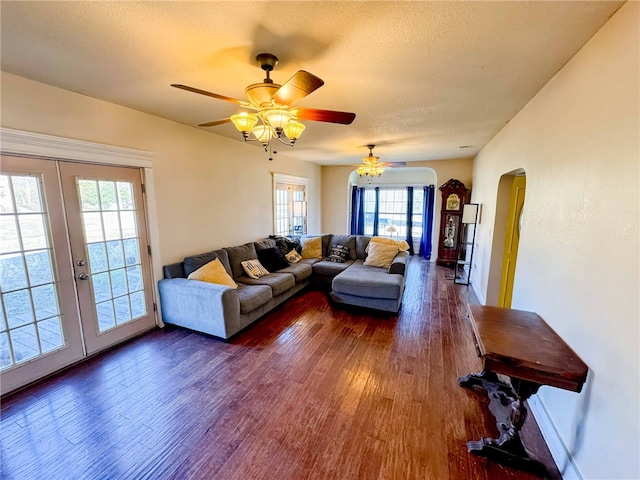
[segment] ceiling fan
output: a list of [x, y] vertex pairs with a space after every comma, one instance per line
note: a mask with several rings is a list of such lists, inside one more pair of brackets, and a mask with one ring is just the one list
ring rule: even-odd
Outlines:
[[210, 127], [232, 122], [236, 128], [243, 136], [246, 141], [260, 141], [267, 152], [273, 138], [288, 146], [293, 146], [306, 126], [298, 120], [306, 120], [342, 124], [351, 124], [355, 118], [355, 113], [292, 106], [296, 103], [323, 85], [325, 81], [304, 70], [299, 70], [285, 83], [281, 85], [274, 83], [269, 74], [278, 62], [278, 57], [269, 53], [261, 53], [255, 58], [267, 75], [262, 83], [251, 84], [245, 88], [246, 101], [218, 94], [181, 84], [170, 84], [173, 87], [233, 103], [247, 110], [224, 119], [203, 123], [197, 126]]
[[369, 150], [369, 156], [362, 158], [362, 163], [358, 165], [353, 165], [358, 167], [356, 170], [359, 176], [364, 177], [372, 178], [376, 176], [381, 176], [385, 169], [401, 166], [406, 166], [406, 162], [379, 162], [379, 157], [373, 156], [372, 151], [375, 146], [374, 144], [368, 144], [367, 147]]

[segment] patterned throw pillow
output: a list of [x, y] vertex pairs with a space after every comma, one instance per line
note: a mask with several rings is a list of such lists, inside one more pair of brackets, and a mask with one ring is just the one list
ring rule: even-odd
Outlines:
[[302, 258], [302, 256], [294, 249], [292, 249], [285, 257], [288, 262], [292, 264], [299, 262]]
[[248, 276], [254, 279], [257, 279], [270, 273], [266, 270], [257, 259], [254, 260], [247, 260], [241, 262], [242, 267]]
[[328, 257], [325, 259], [328, 261], [338, 263], [344, 263], [348, 259], [349, 255], [349, 248], [345, 246], [341, 245], [335, 245], [331, 250]]

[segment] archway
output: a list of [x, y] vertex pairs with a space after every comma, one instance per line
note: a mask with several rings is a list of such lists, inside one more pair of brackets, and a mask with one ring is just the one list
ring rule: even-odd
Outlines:
[[526, 177], [524, 169], [519, 169], [503, 174], [499, 181], [496, 202], [496, 210], [487, 290], [486, 305], [510, 307], [511, 303], [511, 295], [515, 278], [517, 259], [517, 254], [520, 237], [520, 227], [524, 204]]

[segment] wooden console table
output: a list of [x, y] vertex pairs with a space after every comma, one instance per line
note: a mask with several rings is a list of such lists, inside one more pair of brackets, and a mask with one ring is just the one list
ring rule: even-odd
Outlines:
[[[542, 318], [531, 312], [469, 304], [469, 319], [473, 329], [478, 355], [483, 361], [483, 371], [458, 378], [459, 384], [466, 388], [481, 388], [487, 391], [490, 401], [489, 408], [495, 417], [500, 434], [499, 438], [483, 438], [478, 441], [468, 441], [467, 448], [470, 453], [488, 458], [502, 464], [544, 475], [546, 469], [523, 445], [519, 433], [527, 415], [527, 410], [523, 403], [543, 385], [547, 385], [572, 391], [580, 392], [587, 377], [588, 367]], [[499, 376], [508, 376], [510, 380], [503, 381]]]

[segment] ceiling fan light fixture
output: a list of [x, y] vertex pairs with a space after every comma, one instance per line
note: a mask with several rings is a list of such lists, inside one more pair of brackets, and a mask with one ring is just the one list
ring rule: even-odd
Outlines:
[[218, 94], [181, 84], [171, 84], [172, 87], [226, 101], [256, 112], [252, 113], [244, 111], [223, 120], [202, 123], [197, 126], [210, 127], [232, 122], [237, 130], [243, 135], [245, 141], [259, 141], [267, 152], [275, 154], [272, 141], [276, 139], [285, 146], [293, 147], [306, 127], [299, 120], [307, 120], [348, 125], [355, 119], [355, 113], [309, 108], [292, 108], [294, 104], [322, 86], [325, 82], [318, 77], [304, 70], [299, 70], [282, 85], [274, 83], [269, 74], [278, 63], [278, 57], [269, 53], [261, 53], [255, 58], [267, 77], [260, 83], [251, 84], [245, 88], [246, 101]]
[[362, 159], [363, 164], [358, 167], [356, 171], [360, 177], [365, 176], [371, 178], [377, 176], [381, 176], [386, 168], [382, 165], [378, 164], [380, 158], [372, 155], [372, 150], [376, 145], [366, 145], [369, 149], [369, 154]]
[[248, 112], [241, 112], [241, 113], [230, 116], [230, 119], [238, 131], [242, 133], [246, 141], [249, 134], [254, 128], [258, 120], [257, 116]]

